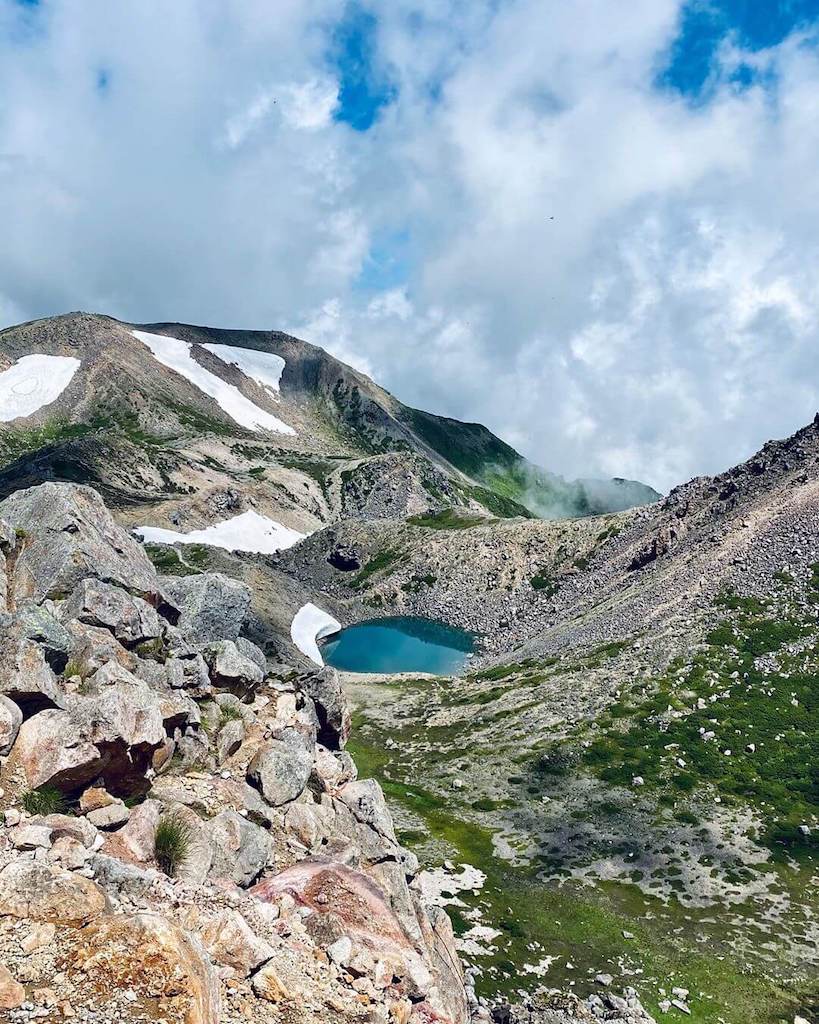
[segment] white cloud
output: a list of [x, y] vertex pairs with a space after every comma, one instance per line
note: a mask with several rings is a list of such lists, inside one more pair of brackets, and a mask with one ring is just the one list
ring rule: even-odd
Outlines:
[[[635, 475], [661, 487], [738, 461], [770, 436], [786, 434], [814, 415], [819, 377], [819, 98], [818, 50], [797, 37], [751, 57], [729, 44], [719, 55], [727, 69], [751, 62], [777, 80], [775, 91], [722, 86], [706, 106], [694, 107], [652, 87], [659, 57], [673, 38], [680, 0], [637, 0], [626, 7], [599, 0], [544, 7], [536, 1], [371, 0], [379, 22], [377, 58], [397, 86], [397, 97], [366, 134], [334, 120], [341, 86], [325, 55], [340, 7], [331, 0], [248, 0], [214, 9], [196, 0], [123, 2], [53, 0], [35, 13], [37, 32], [11, 30], [22, 8], [0, 2], [0, 282], [0, 317], [22, 319], [75, 308], [97, 308], [131, 320], [176, 319], [235, 326], [292, 329], [370, 373], [401, 398], [441, 413], [485, 422], [536, 461], [563, 473]], [[412, 239], [408, 280], [375, 291], [365, 285], [371, 241], [399, 233]], [[103, 67], [108, 88], [96, 88]]]

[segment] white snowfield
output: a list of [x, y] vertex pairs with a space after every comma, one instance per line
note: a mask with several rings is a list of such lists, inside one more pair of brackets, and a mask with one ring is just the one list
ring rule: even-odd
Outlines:
[[226, 364], [236, 366], [245, 375], [266, 389], [278, 395], [281, 377], [286, 364], [283, 358], [275, 354], [257, 350], [247, 349], [226, 345], [206, 343], [202, 346]]
[[252, 430], [265, 429], [275, 432], [292, 435], [296, 433], [294, 429], [276, 417], [257, 406], [243, 395], [235, 386], [226, 382], [197, 363], [192, 356], [190, 343], [167, 336], [134, 330], [134, 336], [148, 347], [158, 361], [178, 373], [215, 400], [223, 411], [242, 426]]
[[81, 360], [71, 357], [37, 354], [32, 354], [20, 358], [10, 367], [0, 373], [0, 421], [8, 422], [20, 417], [27, 417], [55, 401], [66, 388], [81, 365]]
[[183, 533], [163, 528], [147, 526], [135, 527], [134, 531], [143, 541], [157, 544], [196, 543], [222, 548], [227, 550], [269, 554], [291, 547], [308, 536], [285, 526], [251, 509], [237, 516], [204, 529]]
[[320, 667], [324, 665], [317, 641], [341, 630], [341, 625], [336, 619], [312, 603], [308, 603], [300, 608], [294, 617], [291, 624], [291, 637], [294, 644], [298, 649]]

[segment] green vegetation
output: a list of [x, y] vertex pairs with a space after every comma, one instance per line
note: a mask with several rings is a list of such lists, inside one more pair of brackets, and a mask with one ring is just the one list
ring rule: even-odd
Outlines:
[[533, 589], [544, 592], [546, 597], [552, 597], [559, 591], [559, 584], [549, 576], [542, 573], [538, 573], [530, 579]]
[[170, 877], [174, 877], [190, 855], [192, 843], [192, 834], [190, 828], [179, 815], [169, 814], [160, 819], [155, 833], [154, 854], [157, 863], [162, 871]]
[[174, 546], [151, 543], [146, 543], [144, 547], [147, 555], [158, 572], [165, 575], [171, 575], [182, 576], [200, 573], [205, 570], [210, 561], [211, 553], [206, 545], [198, 544], [193, 544]]
[[496, 520], [489, 520], [484, 517], [460, 511], [454, 508], [448, 508], [438, 512], [408, 517], [407, 523], [423, 528], [439, 530], [462, 530], [493, 523]]
[[[592, 889], [569, 880], [560, 883], [545, 876], [557, 866], [546, 862], [518, 868], [495, 856], [491, 830], [471, 820], [475, 812], [470, 804], [460, 805], [452, 795], [441, 796], [416, 784], [418, 771], [401, 753], [407, 748], [400, 733], [391, 734], [398, 742], [388, 747], [385, 735], [357, 713], [349, 746], [363, 777], [377, 777], [390, 803], [416, 824], [404, 833], [423, 863], [432, 866], [447, 857], [459, 864], [469, 864], [483, 871], [487, 879], [479, 894], [460, 893], [467, 907], [450, 914], [459, 935], [473, 924], [469, 910], [480, 909], [482, 922], [501, 930], [494, 955], [478, 958], [483, 972], [477, 983], [479, 994], [489, 997], [514, 996], [522, 987], [534, 987], [540, 980], [520, 974], [520, 964], [535, 963], [543, 953], [557, 958], [550, 968], [546, 984], [565, 989], [571, 984], [579, 996], [594, 990], [593, 974], [604, 969], [615, 977], [615, 985], [635, 985], [646, 1007], [658, 1017], [658, 987], [680, 986], [691, 989], [693, 1018], [702, 1024], [776, 1024], [792, 1020], [801, 1003], [794, 994], [750, 964], [732, 942], [732, 935], [705, 913], [691, 912], [645, 896], [632, 886], [606, 882]], [[707, 953], [700, 944], [705, 931], [710, 933]], [[629, 929], [634, 938], [624, 942], [623, 928]], [[493, 801], [475, 800], [480, 809]], [[617, 805], [600, 810], [616, 814]]]
[[404, 557], [401, 552], [395, 549], [386, 549], [373, 556], [351, 580], [351, 586], [356, 589], [360, 589], [367, 585], [373, 576], [393, 566]]
[[[717, 603], [736, 612], [734, 619], [724, 621], [707, 635], [708, 648], [697, 654], [687, 666], [676, 661], [646, 699], [627, 694], [599, 723], [602, 731], [586, 750], [583, 764], [604, 781], [629, 786], [634, 775], [643, 777], [645, 784], [667, 794], [700, 791], [703, 786], [713, 787], [723, 798], [749, 801], [762, 811], [767, 827], [760, 839], [778, 853], [787, 848], [793, 855], [819, 849], [815, 829], [806, 834], [798, 826], [819, 816], [819, 686], [819, 667], [812, 647], [805, 653], [789, 654], [786, 646], [815, 633], [815, 625], [795, 618], [773, 619], [759, 613], [769, 610], [768, 602], [726, 594]], [[780, 667], [771, 670], [757, 666], [755, 658], [776, 653]]]
[[426, 574], [421, 576], [417, 575], [412, 576], [409, 580], [405, 581], [401, 585], [401, 589], [408, 593], [417, 593], [426, 588], [433, 586], [438, 578], [433, 574]]
[[62, 792], [54, 786], [44, 785], [35, 789], [24, 792], [21, 796], [21, 803], [27, 813], [33, 815], [46, 815], [64, 813], [67, 808], [67, 802]]

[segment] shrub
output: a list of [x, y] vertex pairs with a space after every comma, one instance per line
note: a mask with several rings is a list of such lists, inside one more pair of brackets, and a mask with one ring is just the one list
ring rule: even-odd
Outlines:
[[23, 793], [21, 798], [22, 804], [27, 813], [34, 815], [45, 815], [63, 813], [66, 809], [66, 801], [60, 790], [53, 786], [45, 785]]
[[154, 856], [161, 870], [170, 877], [174, 877], [179, 869], [185, 862], [190, 854], [192, 837], [190, 827], [177, 815], [167, 815], [160, 820], [157, 826], [154, 844]]

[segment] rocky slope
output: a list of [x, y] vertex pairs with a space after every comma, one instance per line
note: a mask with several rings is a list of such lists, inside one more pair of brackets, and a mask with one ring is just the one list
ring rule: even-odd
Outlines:
[[424, 901], [417, 885], [418, 861], [399, 845], [378, 783], [357, 779], [355, 765], [343, 750], [350, 726], [344, 698], [332, 671], [304, 676], [291, 667], [270, 668], [263, 653], [241, 634], [250, 601], [247, 587], [216, 574], [171, 581], [158, 576], [139, 545], [115, 524], [94, 491], [71, 485], [48, 484], [17, 493], [0, 505], [3, 630], [0, 711], [4, 826], [0, 835], [0, 1003], [14, 1019], [58, 1019], [74, 1014], [91, 1021], [160, 1019], [198, 1021], [444, 1020], [459, 1024], [467, 1020], [466, 992], [447, 914]]

